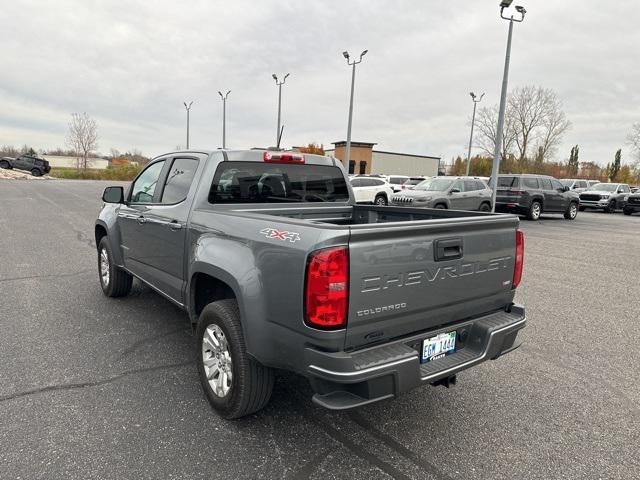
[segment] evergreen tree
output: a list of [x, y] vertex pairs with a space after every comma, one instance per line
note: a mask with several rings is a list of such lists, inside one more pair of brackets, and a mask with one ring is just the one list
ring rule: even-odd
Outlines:
[[617, 180], [618, 174], [621, 168], [621, 149], [618, 149], [615, 155], [614, 162], [608, 166], [607, 170], [608, 172], [608, 176], [610, 181], [614, 182]]
[[574, 176], [578, 174], [579, 159], [579, 145], [574, 145], [576, 146], [572, 147], [568, 163], [568, 168], [570, 176]]

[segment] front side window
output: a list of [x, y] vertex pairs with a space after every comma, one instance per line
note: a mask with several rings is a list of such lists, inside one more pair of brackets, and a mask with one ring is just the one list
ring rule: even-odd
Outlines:
[[138, 177], [132, 186], [131, 193], [130, 202], [135, 203], [153, 203], [153, 199], [154, 195], [160, 175], [164, 166], [165, 161], [163, 160], [151, 165]]
[[168, 173], [163, 192], [161, 202], [165, 204], [173, 204], [181, 202], [186, 198], [196, 172], [198, 165], [198, 160], [191, 158], [178, 158], [174, 160]]
[[559, 190], [563, 190], [564, 188], [564, 187], [559, 181], [555, 180], [551, 180], [552, 185], [554, 189]]
[[620, 187], [622, 193], [630, 193], [630, 187], [627, 185], [622, 185], [621, 188]]
[[426, 191], [445, 191], [449, 189], [453, 182], [453, 180], [441, 178], [435, 178], [426, 180], [418, 184], [415, 188], [415, 190]]
[[[209, 195], [209, 203], [283, 203], [322, 202], [349, 202], [349, 193], [341, 168], [326, 165], [270, 163], [225, 161], [220, 163], [215, 173]], [[352, 185], [357, 187], [357, 182], [354, 178]]]

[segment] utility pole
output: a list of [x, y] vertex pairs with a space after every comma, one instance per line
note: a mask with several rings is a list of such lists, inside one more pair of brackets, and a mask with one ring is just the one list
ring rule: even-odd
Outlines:
[[348, 120], [347, 135], [345, 153], [345, 159], [347, 171], [349, 169], [350, 159], [351, 140], [352, 120], [353, 113], [354, 91], [356, 65], [362, 62], [363, 57], [369, 50], [364, 50], [360, 55], [358, 60], [350, 61], [350, 57], [348, 51], [344, 51], [343, 54], [349, 66], [352, 66], [352, 73], [350, 97], [349, 113]]
[[515, 19], [512, 14], [510, 17], [504, 16], [504, 10], [510, 7], [513, 0], [503, 0], [500, 4], [500, 14], [501, 18], [509, 21], [509, 27], [504, 69], [498, 121], [496, 135], [491, 178], [490, 185], [492, 188], [492, 211], [495, 211], [495, 205], [497, 189], [499, 170], [501, 155], [501, 151], [506, 103], [511, 46], [513, 27], [514, 22], [522, 22], [526, 13], [525, 7], [520, 6], [516, 6], [516, 10], [521, 15], [520, 19]]
[[277, 146], [280, 138], [281, 130], [280, 126], [281, 124], [281, 100], [282, 86], [286, 81], [287, 77], [291, 74], [288, 73], [284, 75], [283, 80], [279, 81], [277, 76], [275, 73], [271, 75], [275, 81], [278, 88], [278, 107], [277, 120], [276, 143]]
[[230, 89], [229, 92], [228, 90], [224, 96], [219, 90], [218, 92], [223, 102], [223, 123], [222, 144], [222, 148], [225, 149], [226, 147], [226, 102], [227, 98], [230, 93]]
[[190, 110], [193, 103], [193, 101], [191, 101], [187, 106], [187, 102], [183, 102], [184, 105], [186, 110], [187, 116], [187, 121], [186, 140], [186, 149], [189, 149], [189, 138], [190, 118]]
[[470, 95], [474, 104], [473, 109], [472, 121], [468, 152], [466, 170], [466, 176], [469, 176], [470, 170], [470, 164], [472, 144], [474, 127], [476, 110], [477, 103], [481, 101], [485, 94], [483, 92], [477, 100], [474, 92], [470, 92]]

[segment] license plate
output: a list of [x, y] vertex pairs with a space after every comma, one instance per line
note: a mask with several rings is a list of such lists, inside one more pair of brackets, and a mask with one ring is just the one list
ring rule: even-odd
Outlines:
[[455, 351], [456, 331], [443, 333], [436, 336], [423, 340], [421, 362], [424, 363], [442, 358], [448, 354]]

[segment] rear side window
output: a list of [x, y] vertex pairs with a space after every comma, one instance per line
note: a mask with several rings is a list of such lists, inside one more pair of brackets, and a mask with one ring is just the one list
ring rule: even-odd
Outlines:
[[553, 189], [552, 184], [550, 179], [542, 178], [539, 179], [539, 180], [541, 188], [545, 190], [551, 190]]
[[504, 177], [499, 177], [498, 180], [498, 187], [500, 187], [507, 188], [518, 187], [518, 177], [506, 176]]
[[522, 181], [524, 189], [525, 188], [529, 188], [536, 189], [540, 188], [539, 185], [538, 180], [537, 178], [523, 177]]
[[175, 204], [181, 202], [186, 198], [198, 166], [198, 160], [190, 158], [178, 158], [174, 160], [167, 176], [162, 196], [161, 202], [165, 204]]
[[403, 184], [406, 180], [406, 178], [398, 177], [392, 177], [388, 180], [390, 184], [399, 185]]
[[476, 181], [472, 180], [465, 180], [464, 183], [464, 191], [467, 192], [476, 191], [480, 189], [478, 184]]
[[[290, 203], [313, 202], [347, 202], [349, 198], [349, 192], [341, 169], [333, 166], [304, 164], [304, 165], [255, 162], [225, 162], [220, 163], [215, 173], [209, 195], [209, 203], [277, 203], [281, 202]], [[356, 180], [352, 180], [352, 185], [357, 186]]]

